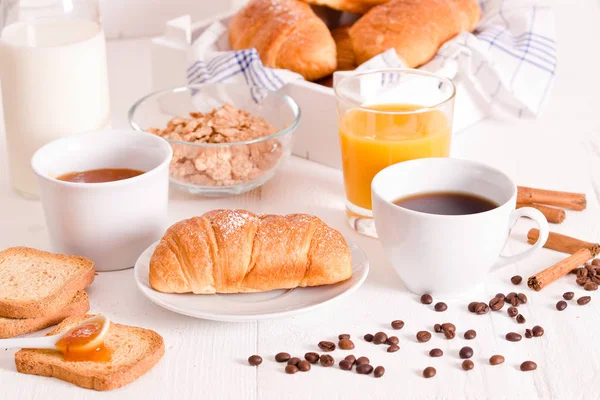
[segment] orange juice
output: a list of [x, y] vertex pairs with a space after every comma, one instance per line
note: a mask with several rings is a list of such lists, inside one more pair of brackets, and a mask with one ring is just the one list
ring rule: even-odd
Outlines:
[[[437, 110], [417, 112], [424, 107], [407, 104], [385, 104], [368, 106], [369, 110], [361, 109], [352, 109], [341, 115], [339, 125], [345, 187], [347, 199], [354, 205], [371, 211], [371, 194], [370, 189], [371, 181], [378, 172], [389, 165], [408, 160], [429, 157], [449, 157], [451, 134], [451, 122], [443, 111]], [[394, 112], [411, 112], [407, 114], [394, 114]]]

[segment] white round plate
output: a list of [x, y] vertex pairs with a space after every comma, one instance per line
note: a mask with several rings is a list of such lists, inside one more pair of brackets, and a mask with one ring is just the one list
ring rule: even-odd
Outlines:
[[199, 294], [169, 294], [156, 291], [149, 285], [149, 263], [157, 243], [155, 243], [145, 250], [138, 259], [134, 268], [135, 279], [141, 292], [153, 302], [162, 307], [174, 312], [198, 318], [220, 321], [240, 322], [289, 317], [315, 309], [335, 299], [340, 299], [350, 294], [360, 287], [367, 277], [369, 269], [369, 262], [363, 250], [355, 244], [347, 240], [351, 251], [353, 273], [351, 278], [338, 284], [285, 290], [277, 290], [259, 293], [197, 295]]

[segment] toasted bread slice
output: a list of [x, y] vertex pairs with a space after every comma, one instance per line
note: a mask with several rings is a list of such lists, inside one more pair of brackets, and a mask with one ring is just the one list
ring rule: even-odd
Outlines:
[[13, 247], [0, 252], [0, 316], [11, 318], [36, 318], [55, 314], [66, 307], [78, 291], [82, 290], [94, 280], [94, 264], [88, 259], [81, 257], [55, 254], [24, 247]]
[[37, 331], [59, 323], [69, 317], [74, 316], [85, 315], [89, 310], [89, 299], [87, 295], [84, 291], [79, 291], [67, 306], [56, 313], [41, 317], [36, 318], [18, 319], [0, 317], [0, 339], [9, 338], [23, 334]]
[[[15, 354], [15, 362], [18, 371], [22, 373], [58, 378], [84, 388], [93, 389], [101, 391], [112, 390], [126, 385], [136, 380], [150, 370], [161, 358], [165, 352], [163, 338], [154, 331], [137, 327], [122, 325], [111, 322], [104, 344], [111, 353], [112, 358], [110, 362], [94, 362], [86, 361], [72, 362], [64, 361], [61, 353], [52, 350], [22, 349]], [[84, 320], [91, 317], [90, 315], [68, 318], [47, 335], [56, 334], [67, 330]]]

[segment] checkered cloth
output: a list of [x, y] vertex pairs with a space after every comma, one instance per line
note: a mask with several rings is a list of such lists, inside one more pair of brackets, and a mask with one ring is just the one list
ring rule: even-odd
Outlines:
[[[438, 74], [469, 81], [474, 92], [469, 94], [486, 103], [517, 117], [534, 117], [539, 114], [550, 93], [556, 70], [557, 54], [552, 9], [540, 0], [480, 0], [483, 17], [474, 34], [462, 33], [444, 44], [433, 59], [421, 68]], [[288, 71], [264, 67], [256, 50], [231, 51], [227, 42], [227, 28], [221, 23], [214, 23], [194, 42], [191, 52], [191, 65], [188, 70], [188, 83], [235, 82], [276, 90], [294, 79], [302, 79], [299, 75]], [[403, 67], [402, 63], [392, 49], [376, 57], [357, 68], [363, 70], [396, 67]]]

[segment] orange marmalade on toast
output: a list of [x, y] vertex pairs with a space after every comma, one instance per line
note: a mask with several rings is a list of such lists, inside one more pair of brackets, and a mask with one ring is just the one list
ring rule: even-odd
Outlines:
[[103, 341], [99, 345], [88, 348], [90, 343], [99, 336], [103, 328], [103, 323], [93, 321], [75, 328], [67, 335], [61, 338], [56, 344], [57, 349], [62, 353], [65, 361], [80, 361], [107, 362], [111, 360], [111, 353], [105, 346]]

